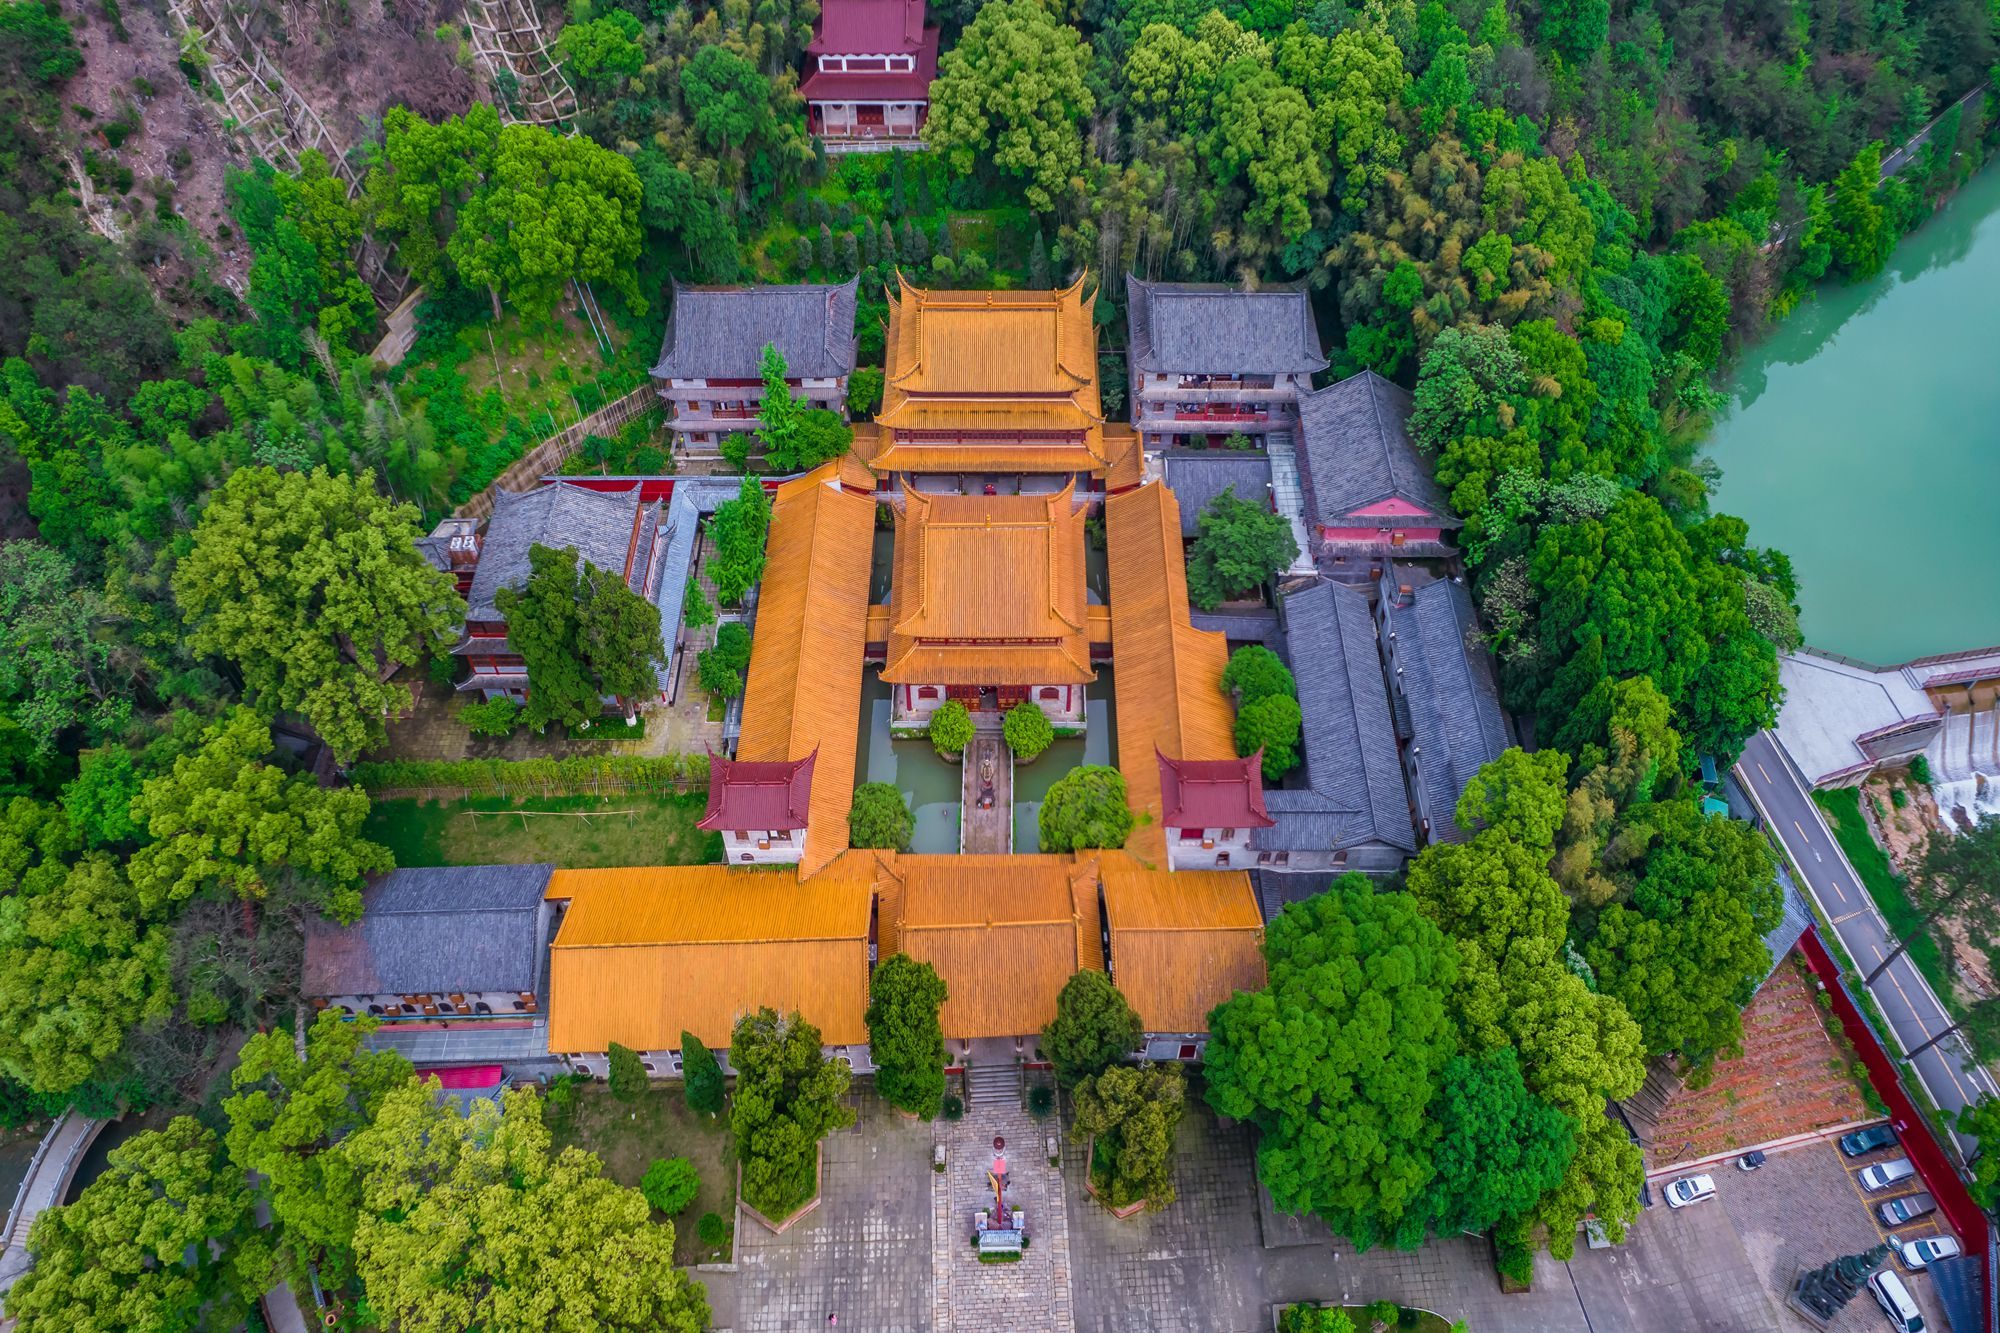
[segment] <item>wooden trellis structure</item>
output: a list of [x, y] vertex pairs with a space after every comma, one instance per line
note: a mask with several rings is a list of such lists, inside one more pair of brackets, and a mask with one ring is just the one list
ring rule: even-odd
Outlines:
[[[473, 52], [501, 88], [497, 108], [505, 120], [566, 129], [577, 113], [577, 97], [548, 44], [534, 0], [469, 0], [463, 18], [471, 33]], [[507, 96], [502, 73], [514, 81], [513, 97]]]
[[[168, 7], [179, 28], [199, 45], [209, 62], [209, 72], [223, 95], [224, 106], [237, 127], [249, 136], [256, 153], [287, 172], [297, 172], [301, 153], [316, 148], [346, 186], [349, 199], [361, 192], [362, 177], [347, 160], [345, 147], [333, 136], [309, 102], [263, 54], [238, 17], [205, 0], [168, 0]], [[393, 267], [393, 246], [386, 250], [365, 236], [356, 254], [359, 272], [383, 310], [394, 309], [408, 288], [408, 275]]]

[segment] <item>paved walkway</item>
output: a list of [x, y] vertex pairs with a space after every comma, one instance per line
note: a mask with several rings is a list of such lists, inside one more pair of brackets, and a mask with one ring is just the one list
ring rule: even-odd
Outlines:
[[[1735, 770], [1769, 830], [1778, 840], [1847, 952], [1865, 976], [1895, 948], [1895, 938], [1822, 819], [1805, 782], [1770, 732], [1751, 737]], [[1952, 1019], [1905, 952], [1869, 987], [1901, 1052], [1916, 1051], [1951, 1026]], [[1947, 1118], [1997, 1090], [1990, 1072], [1972, 1063], [1970, 1052], [1955, 1035], [1925, 1049], [1913, 1062], [1919, 1081]], [[1968, 1135], [1956, 1135], [1960, 1148], [1968, 1157], [1977, 1142]]]
[[33, 1223], [42, 1211], [59, 1203], [83, 1155], [109, 1120], [92, 1119], [70, 1112], [57, 1122], [51, 1129], [20, 1192], [18, 1209], [7, 1219], [6, 1248], [0, 1256], [0, 1291], [7, 1290], [32, 1263], [25, 1245]]
[[[1013, 795], [1013, 764], [1001, 736], [982, 732], [967, 747], [961, 760], [961, 852], [967, 854], [1005, 854], [1011, 852], [1014, 822]], [[989, 783], [992, 791], [991, 802], [981, 800]]]
[[[1072, 1310], [1070, 1239], [1063, 1170], [1049, 1164], [1045, 1147], [1048, 1135], [1061, 1133], [1054, 1119], [1036, 1121], [1018, 1108], [970, 1110], [959, 1123], [939, 1121], [937, 1138], [947, 1146], [947, 1171], [932, 1178], [932, 1292], [929, 1327], [935, 1333], [980, 1333], [1001, 1328], [1013, 1333], [1071, 1333], [1077, 1327]], [[995, 1155], [994, 1137], [1004, 1137], [1008, 1176], [1005, 1206], [1024, 1210], [1029, 1244], [1023, 1259], [1012, 1263], [981, 1263], [971, 1247], [975, 1211], [994, 1207], [987, 1174]]]

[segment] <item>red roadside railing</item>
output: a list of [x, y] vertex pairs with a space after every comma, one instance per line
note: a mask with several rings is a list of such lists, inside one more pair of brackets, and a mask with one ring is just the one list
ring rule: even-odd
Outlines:
[[1972, 1199], [1963, 1179], [1904, 1087], [1894, 1059], [1847, 989], [1841, 970], [1818, 936], [1816, 925], [1802, 934], [1798, 945], [1815, 975], [1823, 984], [1844, 1032], [1867, 1069], [1871, 1085], [1889, 1109], [1891, 1123], [1904, 1150], [1961, 1240], [1964, 1254], [1981, 1262], [1986, 1293], [1986, 1333], [1998, 1333], [1991, 1314], [1994, 1273], [1990, 1259], [1991, 1221]]

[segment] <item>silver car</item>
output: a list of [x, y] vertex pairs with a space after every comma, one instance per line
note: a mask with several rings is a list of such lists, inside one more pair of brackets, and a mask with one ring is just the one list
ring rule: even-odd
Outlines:
[[1913, 1270], [1924, 1269], [1934, 1261], [1957, 1256], [1962, 1252], [1960, 1244], [1956, 1238], [1949, 1236], [1935, 1236], [1897, 1243], [1896, 1248], [1905, 1266]]

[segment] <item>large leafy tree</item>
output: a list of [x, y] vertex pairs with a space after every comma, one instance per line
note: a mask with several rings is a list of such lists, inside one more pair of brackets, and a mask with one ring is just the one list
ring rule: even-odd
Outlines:
[[1527, 1214], [1543, 1196], [1561, 1182], [1576, 1148], [1571, 1120], [1526, 1089], [1514, 1050], [1503, 1046], [1477, 1057], [1456, 1055], [1444, 1067], [1430, 1112], [1440, 1131], [1432, 1156], [1436, 1174], [1424, 1199], [1430, 1228], [1438, 1236], [1491, 1230], [1498, 1223]]
[[6, 1295], [6, 1311], [24, 1333], [162, 1333], [239, 1325], [273, 1278], [271, 1245], [255, 1224], [251, 1193], [242, 1172], [225, 1159], [213, 1132], [183, 1115], [160, 1130], [140, 1134], [110, 1151], [108, 1168], [71, 1203], [49, 1209], [36, 1218], [27, 1240], [35, 1261]]
[[72, 562], [57, 550], [33, 541], [13, 541], [0, 546], [0, 697], [9, 700], [8, 711], [33, 740], [39, 753], [51, 753], [62, 733], [86, 721], [99, 733], [115, 726], [130, 714], [130, 688], [113, 663], [115, 643], [105, 631], [111, 615], [100, 592], [78, 578]]
[[938, 1013], [949, 992], [931, 965], [898, 952], [880, 963], [870, 980], [870, 1003], [866, 1014], [871, 1058], [876, 1065], [875, 1088], [888, 1102], [927, 1120], [934, 1118], [941, 1108], [945, 1089], [946, 1050]]
[[841, 1104], [852, 1074], [845, 1063], [823, 1056], [820, 1031], [795, 1013], [783, 1018], [768, 1007], [739, 1019], [732, 1034], [729, 1058], [737, 1076], [730, 1123], [743, 1171], [743, 1197], [767, 1217], [781, 1220], [807, 1201], [815, 1190], [818, 1143], [828, 1134], [853, 1123], [854, 1112]]
[[445, 255], [458, 210], [465, 206], [492, 163], [501, 129], [498, 113], [489, 103], [475, 103], [464, 115], [433, 123], [400, 106], [392, 107], [383, 116], [384, 143], [380, 159], [367, 180], [366, 195], [375, 227], [397, 239], [398, 255], [416, 280], [434, 287], [446, 279]]
[[1207, 1054], [1208, 1102], [1220, 1113], [1259, 1126], [1258, 1172], [1281, 1211], [1315, 1213], [1363, 1248], [1384, 1242], [1407, 1248], [1422, 1241], [1427, 1220], [1422, 1201], [1433, 1174], [1432, 1153], [1439, 1127], [1428, 1115], [1445, 1066], [1457, 1050], [1458, 1034], [1446, 1002], [1459, 971], [1455, 946], [1405, 895], [1378, 895], [1364, 877], [1352, 873], [1315, 898], [1291, 905], [1269, 926], [1265, 946], [1270, 981], [1262, 991], [1239, 993], [1212, 1013]]
[[354, 1271], [354, 1236], [362, 1208], [362, 1180], [356, 1163], [335, 1146], [370, 1123], [390, 1090], [410, 1082], [414, 1068], [400, 1052], [368, 1050], [363, 1042], [376, 1020], [345, 1021], [336, 1013], [324, 1010], [307, 1033], [303, 1058], [292, 1034], [280, 1030], [253, 1035], [244, 1046], [221, 1108], [229, 1123], [225, 1142], [236, 1169], [256, 1173], [256, 1193], [270, 1208], [288, 1265], [296, 1277], [315, 1265], [322, 1280], [340, 1283]]
[[283, 708], [301, 713], [344, 764], [384, 738], [384, 717], [410, 707], [410, 688], [390, 680], [399, 668], [417, 664], [448, 640], [465, 613], [451, 576], [428, 565], [416, 547], [418, 513], [412, 506], [391, 503], [376, 491], [373, 473], [281, 472], [264, 466], [237, 469], [204, 508], [189, 550], [178, 562], [171, 585], [187, 623], [189, 649], [227, 658], [242, 675], [247, 699], [268, 714]]
[[983, 160], [1023, 180], [1023, 196], [1037, 213], [1050, 213], [1072, 193], [1072, 182], [1085, 163], [1082, 123], [1097, 106], [1089, 86], [1090, 54], [1080, 34], [1037, 0], [996, 0], [981, 7], [956, 44], [940, 58], [938, 78], [933, 84], [926, 137], [957, 174], [969, 174]]
[[370, 1306], [404, 1333], [450, 1333], [475, 1328], [498, 1333], [617, 1330], [701, 1333], [710, 1315], [703, 1288], [673, 1265], [673, 1224], [654, 1225], [645, 1196], [604, 1177], [598, 1157], [573, 1146], [556, 1151], [533, 1088], [510, 1089], [499, 1106], [481, 1099], [464, 1115], [427, 1080], [406, 1082], [385, 1094], [370, 1123], [342, 1142], [336, 1153], [360, 1184], [360, 1213], [354, 1239], [358, 1272]]
[[1072, 975], [1059, 992], [1055, 1017], [1041, 1033], [1041, 1045], [1060, 1083], [1071, 1088], [1130, 1056], [1140, 1045], [1144, 1032], [1139, 1018], [1107, 973], [1084, 968]]
[[448, 245], [449, 255], [466, 284], [490, 288], [496, 303], [505, 298], [532, 318], [552, 311], [569, 281], [610, 283], [636, 312], [648, 307], [637, 286], [636, 267], [641, 240], [639, 179], [630, 161], [581, 135], [560, 135], [544, 127], [516, 124], [502, 127], [484, 180], [460, 212]]
[[1205, 611], [1215, 611], [1223, 601], [1249, 597], [1300, 554], [1288, 520], [1265, 506], [1236, 496], [1232, 485], [1210, 502], [1198, 519], [1198, 533], [1187, 554], [1187, 579], [1190, 601]]
[[146, 781], [133, 807], [152, 840], [132, 857], [129, 870], [142, 907], [149, 912], [213, 886], [245, 900], [265, 898], [279, 875], [290, 876], [285, 886], [340, 920], [351, 921], [360, 914], [359, 885], [364, 875], [393, 867], [389, 850], [361, 836], [370, 803], [365, 792], [352, 788], [324, 788], [304, 774], [288, 774], [265, 761], [273, 748], [269, 727], [248, 708], [237, 707], [202, 732], [198, 746], [175, 760], [170, 771]]
[[[1143, 1200], [1150, 1212], [1165, 1208], [1178, 1197], [1172, 1167], [1175, 1136], [1185, 1109], [1185, 1076], [1179, 1064], [1150, 1064], [1141, 1066], [1114, 1065], [1080, 1081], [1073, 1091], [1075, 1110], [1072, 1138], [1094, 1138], [1092, 1179], [1105, 1203], [1116, 1210]], [[1107, 1164], [1101, 1172], [1095, 1164], [1099, 1159]]]
[[1038, 812], [1039, 841], [1042, 852], [1068, 852], [1083, 849], [1122, 848], [1135, 822], [1128, 801], [1128, 789], [1123, 776], [1115, 768], [1099, 765], [1081, 765], [1053, 782]]
[[555, 720], [572, 726], [595, 720], [607, 695], [631, 701], [650, 696], [657, 690], [656, 666], [665, 664], [666, 656], [658, 607], [632, 591], [621, 574], [580, 559], [575, 548], [553, 549], [537, 543], [530, 547], [530, 575], [522, 589], [502, 588], [495, 602], [507, 622], [509, 642], [524, 659], [531, 686], [523, 720], [538, 729]]
[[851, 845], [858, 848], [906, 849], [914, 833], [914, 817], [900, 790], [891, 783], [863, 783], [856, 788], [848, 816]]

